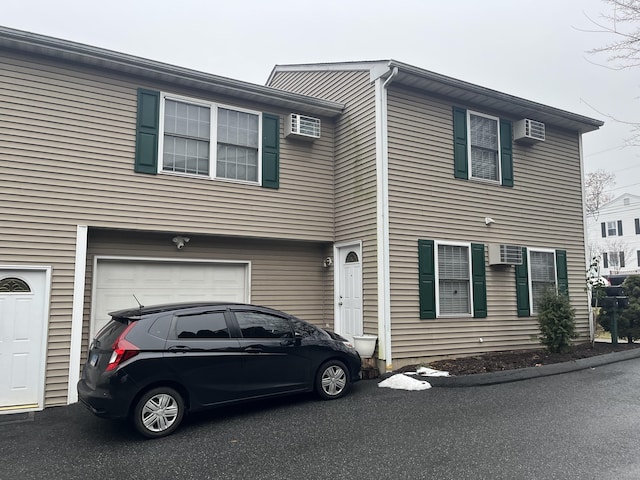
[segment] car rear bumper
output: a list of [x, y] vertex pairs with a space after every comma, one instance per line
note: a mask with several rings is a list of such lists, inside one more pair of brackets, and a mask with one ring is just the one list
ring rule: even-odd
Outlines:
[[91, 412], [100, 417], [107, 418], [126, 418], [129, 413], [130, 402], [125, 399], [113, 397], [108, 389], [100, 388], [93, 388], [89, 387], [83, 378], [77, 383], [78, 398]]

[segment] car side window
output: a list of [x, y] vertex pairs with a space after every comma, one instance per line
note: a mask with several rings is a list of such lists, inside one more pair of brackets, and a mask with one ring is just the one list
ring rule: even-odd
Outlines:
[[178, 338], [193, 338], [200, 339], [223, 338], [229, 338], [229, 332], [223, 312], [208, 312], [189, 315], [185, 315], [177, 317], [176, 326], [176, 334]]
[[235, 315], [241, 330], [242, 336], [246, 338], [293, 338], [293, 333], [289, 321], [285, 318], [280, 317], [263, 312], [241, 311], [236, 311]]

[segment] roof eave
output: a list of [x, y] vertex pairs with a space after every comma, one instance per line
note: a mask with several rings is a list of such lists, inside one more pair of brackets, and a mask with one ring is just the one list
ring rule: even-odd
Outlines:
[[0, 50], [11, 50], [21, 53], [47, 57], [58, 60], [135, 76], [146, 79], [172, 83], [225, 95], [236, 97], [274, 106], [332, 118], [341, 114], [345, 106], [340, 103], [287, 92], [273, 88], [232, 79], [142, 58], [96, 47], [8, 28], [0, 26]]
[[602, 121], [563, 110], [483, 87], [396, 61], [390, 59], [388, 66], [390, 70], [397, 66], [400, 73], [405, 75], [404, 79], [401, 74], [395, 78], [393, 82], [411, 86], [419, 85], [430, 90], [457, 100], [507, 113], [515, 118], [526, 118], [531, 117], [537, 120], [584, 133], [596, 130], [605, 124]]

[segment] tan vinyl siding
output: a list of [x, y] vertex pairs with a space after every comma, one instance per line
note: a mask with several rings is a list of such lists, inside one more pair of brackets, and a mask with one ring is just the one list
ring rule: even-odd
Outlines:
[[359, 240], [363, 241], [363, 317], [365, 333], [378, 335], [377, 290], [377, 251], [376, 234], [377, 228], [376, 205], [376, 143], [374, 86], [370, 83], [368, 71], [285, 72], [276, 73], [270, 86], [301, 94], [310, 95], [346, 104], [345, 111], [336, 123], [335, 142], [335, 242]]
[[[312, 143], [281, 138], [280, 159], [280, 188], [276, 190], [246, 184], [167, 174], [149, 175], [134, 173], [135, 125], [138, 86], [199, 98], [197, 93], [163, 85], [134, 83], [126, 79], [39, 62], [0, 56], [0, 160], [5, 167], [2, 173], [7, 186], [2, 189], [3, 200], [16, 203], [22, 210], [58, 221], [89, 224], [109, 228], [130, 228], [152, 230], [177, 229], [188, 232], [319, 241], [333, 241], [333, 120], [322, 118], [322, 137]], [[282, 132], [287, 112], [225, 98], [204, 98], [227, 105], [280, 114]]]
[[[285, 311], [319, 326], [333, 328], [333, 306], [332, 302], [333, 280], [333, 270], [322, 267], [322, 261], [330, 251], [330, 245], [308, 242], [286, 242], [265, 240], [261, 241], [246, 239], [226, 239], [217, 237], [199, 236], [192, 237], [185, 249], [178, 252], [167, 234], [91, 230], [89, 235], [82, 348], [82, 359], [86, 358], [86, 352], [89, 341], [89, 320], [91, 316], [91, 306], [95, 255], [141, 259], [178, 261], [182, 259], [208, 261], [214, 260], [251, 262], [251, 274], [250, 283], [251, 303]], [[131, 306], [135, 305], [135, 299], [131, 297]]]
[[[533, 146], [514, 145], [514, 187], [510, 188], [476, 181], [455, 179], [453, 173], [452, 102], [391, 89], [389, 97], [389, 180], [392, 322], [394, 366], [433, 356], [458, 356], [497, 350], [537, 347], [538, 330], [536, 317], [517, 318], [514, 266], [486, 266], [488, 318], [442, 318], [420, 321], [417, 274], [417, 239], [427, 239], [484, 243], [506, 243], [534, 247], [567, 250], [570, 296], [576, 312], [579, 333], [583, 341], [589, 334], [587, 301], [584, 289], [584, 248], [578, 134], [556, 130], [547, 124], [547, 141]], [[492, 217], [496, 223], [487, 228], [484, 217]]]

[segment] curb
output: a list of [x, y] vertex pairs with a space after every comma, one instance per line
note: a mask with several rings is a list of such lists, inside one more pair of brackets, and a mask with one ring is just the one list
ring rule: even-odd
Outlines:
[[640, 348], [619, 352], [615, 352], [567, 362], [545, 365], [538, 367], [533, 367], [461, 376], [441, 377], [433, 377], [414, 375], [410, 377], [428, 381], [434, 387], [464, 387], [492, 385], [520, 381], [535, 378], [560, 374], [597, 367], [617, 362], [633, 359], [640, 358]]

